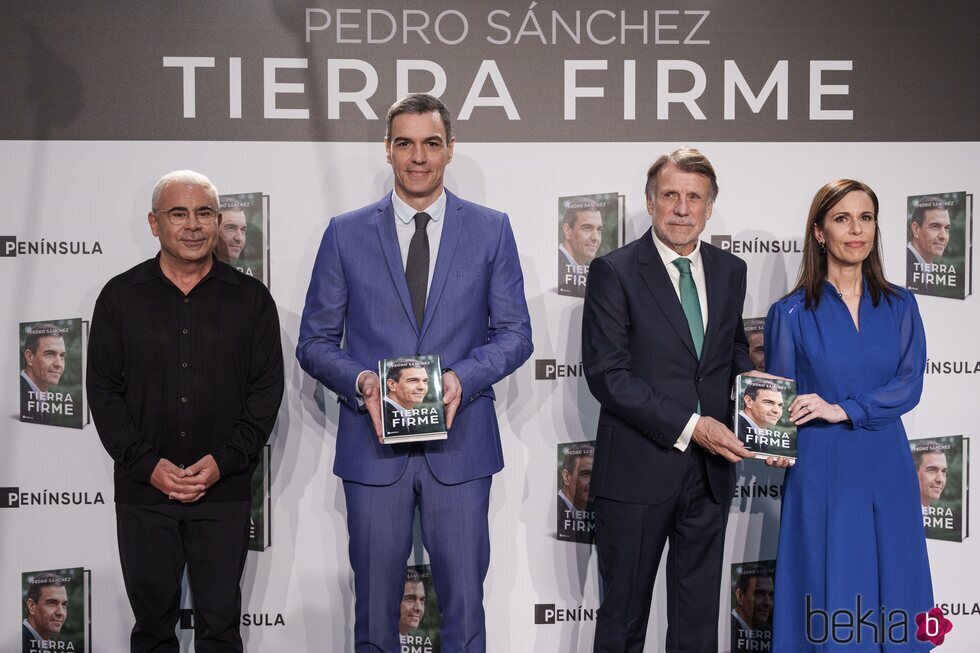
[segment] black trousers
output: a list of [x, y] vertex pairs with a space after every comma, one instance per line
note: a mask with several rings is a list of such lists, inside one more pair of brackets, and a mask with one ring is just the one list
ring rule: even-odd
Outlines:
[[179, 618], [181, 582], [186, 563], [194, 611], [195, 649], [198, 653], [243, 652], [240, 632], [241, 596], [240, 583], [247, 552], [250, 510], [249, 501], [234, 501], [197, 504], [174, 503], [153, 505], [116, 504], [117, 534], [124, 583], [136, 621], [130, 637], [132, 653], [179, 653], [179, 642], [174, 630]]
[[723, 549], [729, 502], [716, 503], [710, 493], [702, 451], [698, 450], [677, 459], [687, 466], [681, 489], [674, 498], [657, 505], [626, 503], [598, 497], [594, 501], [596, 517], [596, 545], [603, 595], [597, 618], [594, 653], [642, 653], [644, 645], [655, 579], [665, 544], [670, 543], [667, 559], [667, 605], [668, 625], [665, 650], [669, 653], [716, 653]]

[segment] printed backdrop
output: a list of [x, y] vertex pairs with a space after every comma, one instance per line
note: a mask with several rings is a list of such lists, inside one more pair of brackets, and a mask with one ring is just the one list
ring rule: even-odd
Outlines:
[[[534, 358], [496, 388], [506, 468], [494, 478], [490, 514], [492, 557], [485, 593], [491, 651], [590, 651], [599, 592], [595, 550], [589, 543], [557, 539], [556, 451], [594, 439], [598, 408], [580, 375], [581, 298], [559, 295], [556, 274], [558, 198], [609, 193], [625, 195], [623, 243], [635, 239], [650, 226], [642, 195], [646, 169], [657, 155], [684, 144], [699, 147], [714, 162], [722, 188], [704, 236], [746, 259], [750, 276], [744, 317], [760, 317], [796, 280], [806, 211], [817, 187], [840, 176], [861, 179], [877, 190], [887, 275], [898, 284], [905, 280], [907, 197], [980, 190], [980, 73], [980, 8], [973, 2], [861, 4], [839, 0], [804, 6], [775, 0], [651, 3], [511, 2], [328, 3], [254, 2], [16, 3], [4, 7], [0, 30], [0, 198], [0, 289], [8, 307], [0, 321], [3, 455], [0, 460], [0, 650], [18, 650], [23, 606], [22, 573], [82, 568], [90, 573], [92, 650], [124, 651], [132, 621], [118, 566], [110, 464], [91, 423], [80, 430], [19, 421], [20, 323], [89, 318], [103, 283], [159, 250], [145, 221], [154, 180], [169, 170], [188, 167], [208, 174], [223, 195], [260, 194], [266, 215], [249, 214], [247, 256], [263, 261], [259, 238], [268, 245], [267, 280], [280, 310], [288, 387], [271, 444], [267, 545], [250, 552], [244, 582], [244, 636], [251, 651], [352, 650], [353, 604], [341, 483], [331, 472], [338, 409], [333, 396], [302, 372], [292, 355], [317, 243], [330, 216], [362, 206], [392, 190], [382, 144], [384, 110], [404, 92], [440, 92], [453, 113], [458, 142], [446, 186], [465, 198], [508, 212], [515, 228], [534, 333]], [[977, 436], [972, 404], [980, 391], [977, 300], [918, 296], [928, 338], [929, 362], [922, 402], [904, 419], [910, 438]], [[776, 560], [782, 474], [750, 461], [741, 465], [729, 523], [725, 565]], [[968, 652], [980, 647], [980, 545], [975, 534], [962, 542], [928, 540], [936, 599], [955, 626], [942, 650]], [[647, 649], [660, 650], [667, 626], [662, 576], [656, 588]], [[726, 572], [718, 633], [727, 651], [732, 591]], [[409, 564], [428, 562], [419, 542]]]

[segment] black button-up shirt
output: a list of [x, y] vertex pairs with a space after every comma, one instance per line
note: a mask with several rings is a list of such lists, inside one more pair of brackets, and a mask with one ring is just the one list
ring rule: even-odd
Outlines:
[[160, 457], [186, 468], [209, 453], [214, 457], [221, 477], [201, 501], [249, 500], [250, 480], [260, 451], [273, 428], [283, 394], [283, 362], [277, 308], [267, 289], [258, 281], [214, 259], [212, 269], [186, 296], [161, 272], [158, 255], [107, 282], [96, 303], [89, 338], [87, 381], [88, 402], [102, 443], [115, 462], [115, 501], [132, 504], [167, 503], [168, 497], [148, 483]]

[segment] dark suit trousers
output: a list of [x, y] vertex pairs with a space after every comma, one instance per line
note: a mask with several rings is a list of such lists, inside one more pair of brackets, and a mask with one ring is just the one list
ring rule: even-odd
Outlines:
[[349, 554], [355, 581], [355, 653], [400, 653], [398, 629], [401, 600], [404, 592], [407, 561], [411, 551], [415, 508], [419, 510], [423, 544], [429, 556], [436, 597], [441, 613], [441, 640], [443, 653], [483, 653], [486, 649], [485, 618], [483, 604], [483, 583], [488, 570], [490, 552], [488, 514], [491, 476], [453, 485], [442, 484], [432, 474], [423, 454], [413, 453], [401, 478], [389, 486], [374, 486], [344, 481], [349, 537]]
[[183, 568], [187, 565], [194, 614], [195, 634], [195, 650], [199, 653], [242, 652], [243, 648], [240, 632], [241, 596], [240, 581], [246, 558], [250, 517], [250, 504], [247, 500], [196, 504], [175, 503], [148, 505], [116, 504], [117, 532], [123, 577], [136, 622], [130, 638], [132, 653], [179, 653], [179, 643], [174, 630], [179, 618], [180, 593]]
[[716, 653], [719, 649], [717, 639], [719, 600], [724, 541], [729, 505], [715, 503], [707, 483], [703, 451], [692, 442], [687, 455], [676, 457], [687, 466], [680, 490], [675, 497], [656, 505], [626, 503], [597, 497], [594, 502], [596, 517], [596, 544], [603, 595], [598, 613], [594, 647], [596, 653], [638, 653], [643, 651], [655, 579], [665, 544], [670, 543], [667, 559], [667, 606], [668, 626], [665, 650], [669, 653]]

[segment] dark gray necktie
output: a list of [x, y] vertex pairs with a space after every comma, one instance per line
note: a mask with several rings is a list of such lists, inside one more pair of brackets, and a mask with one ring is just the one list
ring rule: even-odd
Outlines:
[[429, 251], [429, 244], [426, 229], [427, 225], [431, 218], [427, 213], [421, 212], [414, 215], [415, 231], [410, 242], [406, 266], [406, 277], [417, 325], [421, 329], [426, 299], [430, 256]]

